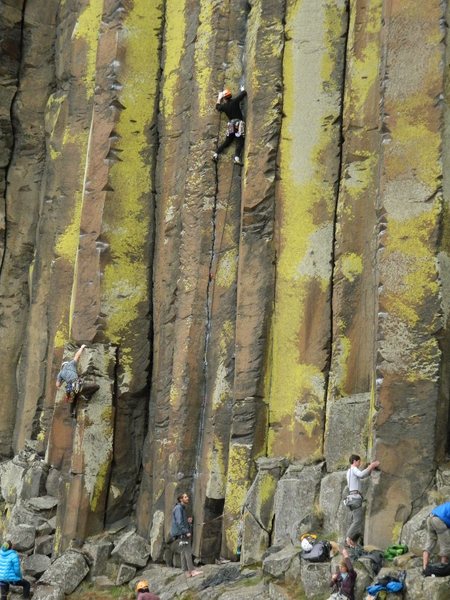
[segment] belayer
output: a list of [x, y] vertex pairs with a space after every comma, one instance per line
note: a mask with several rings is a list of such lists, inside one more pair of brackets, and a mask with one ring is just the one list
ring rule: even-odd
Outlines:
[[247, 93], [242, 85], [239, 93], [234, 99], [230, 90], [226, 89], [219, 93], [216, 105], [216, 109], [220, 112], [224, 112], [228, 118], [227, 131], [225, 140], [218, 146], [217, 150], [213, 155], [213, 160], [217, 161], [220, 154], [235, 140], [236, 144], [234, 160], [234, 164], [242, 165], [241, 158], [241, 154], [243, 149], [245, 136], [245, 124], [240, 104], [247, 94]]

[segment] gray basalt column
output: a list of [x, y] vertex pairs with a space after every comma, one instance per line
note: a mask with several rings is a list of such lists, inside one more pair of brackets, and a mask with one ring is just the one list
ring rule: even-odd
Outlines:
[[[204, 386], [202, 390], [193, 494], [194, 502], [194, 529], [193, 546], [194, 554], [206, 561], [212, 561], [220, 552], [222, 517], [225, 494], [226, 470], [233, 390], [234, 370], [237, 268], [241, 209], [241, 168], [233, 165], [234, 149], [233, 145], [220, 156], [218, 163], [214, 166], [215, 186], [209, 233], [209, 280], [206, 292], [204, 333], [205, 341], [205, 351], [203, 359]], [[215, 64], [208, 87], [208, 101], [205, 109], [211, 119], [211, 131], [215, 137], [207, 141], [208, 158], [226, 136], [227, 116], [215, 110], [218, 91], [229, 87], [234, 95], [239, 94], [239, 83], [244, 81], [242, 57], [247, 25], [247, 2], [242, 1], [235, 3], [219, 2], [211, 14], [211, 21], [201, 17], [197, 37], [199, 43], [196, 53], [196, 72], [200, 78], [205, 63], [203, 38], [209, 35], [214, 41], [208, 45], [211, 56], [206, 56], [206, 63]], [[202, 11], [206, 16], [210, 10], [210, 3], [202, 2]], [[244, 114], [249, 105], [245, 99], [241, 104]]]
[[353, 0], [350, 4], [350, 16], [347, 46], [343, 125], [343, 140], [341, 174], [337, 209], [334, 260], [332, 316], [332, 351], [327, 400], [327, 414], [325, 434], [325, 457], [329, 471], [348, 466], [348, 457], [354, 452], [366, 457], [371, 430], [367, 423], [371, 421], [374, 405], [375, 381], [374, 369], [376, 346], [375, 336], [376, 316], [377, 279], [373, 266], [376, 252], [377, 216], [377, 191], [381, 143], [380, 92], [382, 0]]
[[377, 337], [379, 341], [377, 361], [377, 409], [374, 453], [381, 462], [382, 471], [377, 487], [371, 491], [365, 537], [368, 542], [383, 546], [399, 539], [401, 527], [413, 510], [424, 502], [424, 495], [434, 476], [438, 443], [436, 436], [440, 399], [439, 376], [442, 359], [437, 333], [442, 327], [441, 291], [436, 262], [442, 216], [442, 169], [441, 146], [442, 105], [438, 100], [443, 93], [444, 23], [443, 5], [439, 0], [418, 4], [412, 0], [400, 2], [385, 2], [383, 15], [385, 26], [382, 53], [384, 68], [382, 74], [382, 111], [384, 138], [381, 161], [378, 209], [381, 216], [377, 262], [379, 281]]
[[272, 338], [266, 384], [269, 401], [269, 426], [267, 449], [268, 455], [313, 460], [322, 458], [326, 392], [330, 356], [332, 267], [338, 181], [340, 173], [341, 130], [340, 123], [343, 99], [343, 84], [348, 14], [345, 0], [308, 0], [301, 2], [287, 2], [286, 25], [286, 41], [283, 62], [283, 115], [280, 144], [280, 178], [277, 186], [276, 241], [277, 263]]
[[[282, 64], [284, 45], [284, 28], [280, 16], [285, 14], [285, 1], [258, 0], [251, 3], [245, 47], [248, 95], [248, 113], [246, 123], [246, 147], [242, 189], [236, 317], [235, 368], [231, 430], [225, 456], [227, 460], [224, 470], [226, 477], [225, 507], [222, 532], [223, 536], [222, 555], [235, 555], [238, 524], [244, 497], [250, 483], [254, 467], [253, 460], [265, 447], [267, 427], [267, 405], [265, 400], [264, 373], [268, 353], [270, 321], [273, 307], [274, 279], [274, 230], [276, 161], [281, 123], [282, 99]], [[240, 455], [246, 456], [247, 460], [239, 460]]]
[[[55, 24], [56, 38], [52, 43], [54, 47], [55, 89], [47, 90], [45, 112], [46, 154], [40, 198], [39, 225], [33, 264], [30, 271], [31, 303], [21, 364], [21, 383], [24, 419], [18, 420], [15, 434], [18, 446], [32, 432], [45, 446], [53, 416], [55, 397], [55, 378], [60, 366], [65, 346], [70, 338], [72, 296], [76, 258], [80, 233], [81, 206], [94, 97], [97, 39], [104, 3], [78, 2], [67, 0], [64, 4], [58, 3], [58, 19]], [[39, 11], [37, 3], [28, 3]]]
[[[160, 523], [161, 511], [165, 512], [167, 530], [176, 493], [180, 489], [191, 491], [197, 463], [198, 441], [204, 394], [204, 369], [209, 278], [213, 233], [214, 205], [216, 186], [214, 165], [211, 159], [217, 126], [214, 104], [217, 96], [219, 63], [211, 68], [210, 56], [201, 49], [208, 39], [213, 43], [217, 34], [221, 39], [222, 33], [208, 30], [217, 17], [210, 2], [202, 2], [192, 11], [189, 2], [169, 0], [165, 6], [165, 23], [162, 53], [163, 76], [160, 95], [159, 144], [156, 187], [157, 199], [154, 274], [154, 342], [153, 379], [149, 417], [149, 432], [144, 449], [144, 474], [138, 504], [139, 530], [146, 535], [152, 528], [152, 514], [158, 514], [156, 521]], [[203, 81], [201, 87], [192, 78], [193, 72]], [[191, 43], [196, 38], [199, 45]]]
[[[0, 455], [7, 455], [11, 452], [16, 417], [30, 419], [31, 415], [21, 414], [20, 406], [16, 415], [19, 389], [17, 383], [22, 380], [24, 371], [18, 369], [19, 358], [23, 348], [23, 340], [29, 312], [30, 294], [30, 283], [41, 197], [41, 183], [45, 167], [45, 141], [44, 118], [48, 97], [54, 82], [54, 47], [56, 14], [59, 3], [55, 0], [43, 2], [28, 3], [23, 14], [23, 41], [20, 41], [18, 16], [15, 9], [7, 5], [1, 6], [4, 16], [14, 23], [17, 56], [21, 58], [20, 83], [11, 109], [12, 119], [13, 151], [7, 168], [6, 197], [4, 219], [5, 243], [0, 275], [0, 311], [1, 315], [0, 334], [0, 378], [2, 382], [2, 401], [0, 409]], [[11, 100], [11, 87], [5, 86], [4, 95]], [[5, 140], [11, 139], [11, 129]], [[3, 68], [9, 68], [7, 59]]]
[[0, 83], [2, 91], [0, 105], [0, 196], [1, 200], [0, 213], [0, 261], [3, 260], [5, 238], [6, 214], [5, 194], [6, 186], [6, 175], [11, 158], [14, 141], [13, 124], [11, 118], [11, 109], [14, 98], [17, 91], [19, 71], [22, 52], [23, 10], [24, 0], [9, 0], [2, 2], [0, 9], [0, 38], [2, 42], [2, 67], [0, 71]]

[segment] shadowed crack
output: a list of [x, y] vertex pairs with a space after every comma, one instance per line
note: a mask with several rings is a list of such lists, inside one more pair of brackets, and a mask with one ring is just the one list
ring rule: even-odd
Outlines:
[[339, 130], [339, 165], [336, 177], [336, 184], [334, 212], [331, 255], [330, 259], [331, 263], [330, 284], [330, 298], [329, 302], [330, 308], [330, 315], [329, 322], [330, 332], [328, 344], [328, 354], [324, 370], [324, 414], [323, 433], [327, 430], [327, 418], [326, 405], [330, 390], [329, 388], [333, 345], [333, 323], [334, 319], [333, 306], [334, 286], [335, 278], [336, 244], [337, 214], [340, 197], [341, 185], [341, 180], [344, 166], [343, 163], [344, 141], [343, 132], [343, 125], [345, 90], [347, 71], [348, 51], [350, 16], [350, 6], [347, 0], [346, 5], [347, 19], [343, 57], [344, 57], [343, 64], [341, 88], [341, 102], [339, 118], [340, 125]]
[[25, 42], [24, 35], [25, 9], [26, 11], [27, 0], [24, 0], [22, 7], [22, 12], [20, 30], [20, 37], [17, 68], [16, 81], [17, 87], [10, 104], [10, 117], [12, 144], [8, 162], [4, 169], [5, 185], [2, 201], [4, 209], [3, 251], [0, 260], [0, 278], [2, 273], [7, 249], [8, 231], [8, 208], [7, 204], [8, 176], [13, 160], [17, 141], [17, 130], [15, 112], [16, 101], [19, 93], [19, 89], [20, 73]]

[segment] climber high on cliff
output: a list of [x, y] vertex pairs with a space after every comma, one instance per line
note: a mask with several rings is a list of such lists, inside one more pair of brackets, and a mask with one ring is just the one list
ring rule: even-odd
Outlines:
[[64, 381], [65, 385], [65, 394], [66, 402], [70, 402], [71, 406], [71, 413], [74, 418], [75, 415], [77, 397], [82, 390], [85, 395], [90, 395], [99, 389], [98, 385], [90, 383], [86, 383], [78, 376], [78, 362], [86, 346], [84, 343], [76, 352], [72, 360], [63, 362], [56, 379], [56, 387], [59, 389]]
[[245, 124], [240, 105], [241, 102], [247, 94], [242, 85], [239, 93], [234, 99], [230, 90], [226, 89], [219, 93], [216, 105], [216, 109], [220, 112], [224, 112], [227, 116], [229, 120], [227, 126], [227, 132], [225, 140], [218, 146], [217, 150], [213, 155], [213, 160], [217, 161], [219, 156], [228, 146], [232, 144], [233, 140], [236, 140], [236, 146], [234, 160], [235, 164], [242, 165], [241, 159], [241, 155], [244, 144], [245, 134]]

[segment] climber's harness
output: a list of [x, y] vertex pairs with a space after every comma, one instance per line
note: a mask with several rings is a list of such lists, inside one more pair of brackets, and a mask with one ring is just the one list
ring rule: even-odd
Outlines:
[[80, 392], [81, 391], [84, 380], [82, 377], [77, 378], [77, 379], [70, 382], [67, 382], [65, 387], [66, 399], [68, 401], [70, 401], [77, 396]]
[[236, 137], [245, 137], [245, 121], [238, 119], [231, 119], [227, 124], [227, 136], [233, 135]]

